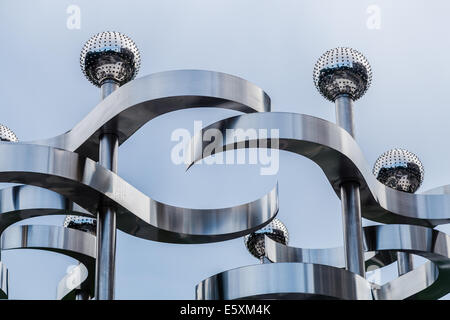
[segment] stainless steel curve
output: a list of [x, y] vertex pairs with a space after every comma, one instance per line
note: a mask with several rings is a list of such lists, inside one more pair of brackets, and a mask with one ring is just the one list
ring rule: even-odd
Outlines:
[[223, 272], [208, 278], [199, 283], [196, 288], [196, 299], [201, 300], [251, 299], [318, 299], [322, 298], [329, 299], [371, 300], [372, 296], [370, 283], [360, 276], [343, 269], [324, 265], [300, 263], [271, 263], [247, 266]]
[[[265, 255], [269, 261], [276, 263], [289, 262], [321, 264], [341, 268], [345, 268], [345, 256], [343, 247], [319, 248], [301, 248], [284, 245], [273, 240], [266, 236], [265, 239]], [[374, 265], [380, 268], [388, 265], [396, 261], [396, 255], [389, 252], [380, 251], [378, 252], [366, 252], [365, 259], [365, 264], [366, 268]]]
[[[375, 252], [375, 256], [366, 259], [366, 265], [375, 264], [382, 267], [395, 261], [395, 252], [407, 252], [422, 256], [430, 260], [423, 265], [381, 286], [374, 288], [374, 297], [381, 300], [392, 299], [437, 299], [450, 292], [448, 285], [450, 278], [450, 237], [444, 233], [426, 227], [406, 225], [378, 225], [364, 228], [364, 240], [366, 252]], [[312, 249], [289, 247], [276, 242], [266, 236], [265, 249], [266, 255], [270, 261], [277, 263], [296, 262], [322, 264], [343, 268], [345, 264], [343, 247], [316, 249]]]
[[100, 197], [109, 202], [118, 209], [117, 224], [119, 229], [132, 235], [146, 239], [165, 242], [180, 243], [198, 243], [220, 241], [242, 236], [262, 227], [273, 219], [278, 211], [277, 187], [259, 199], [245, 204], [226, 208], [214, 209], [193, 209], [176, 207], [153, 200], [129, 184], [117, 175], [101, 166], [91, 159], [85, 158], [75, 153], [46, 146], [0, 142], [0, 152], [9, 156], [3, 158], [0, 162], [0, 182], [21, 183], [46, 188], [64, 196], [95, 215]]
[[82, 120], [71, 130], [61, 135], [48, 139], [29, 142], [31, 143], [50, 146], [76, 152], [94, 160], [98, 160], [98, 153], [99, 137], [101, 133], [115, 133], [119, 138], [119, 145], [124, 142], [143, 125], [154, 118], [163, 114], [183, 109], [202, 107], [213, 107], [230, 109], [248, 113], [270, 111], [270, 98], [261, 88], [241, 78], [223, 73], [203, 70], [176, 70], [157, 73], [133, 80], [119, 88], [101, 102]]
[[16, 186], [0, 189], [0, 234], [8, 227], [15, 223], [30, 218], [45, 215], [61, 215], [70, 214], [82, 216], [92, 216], [92, 214], [76, 204], [70, 201], [60, 194], [43, 188], [26, 185], [18, 185]]
[[9, 281], [8, 274], [8, 270], [3, 262], [0, 261], [0, 299], [7, 299], [8, 297], [8, 282]]
[[[335, 124], [322, 119], [306, 115], [291, 113], [270, 112], [242, 115], [221, 120], [206, 127], [192, 139], [191, 150], [188, 154], [191, 166], [204, 156], [203, 151], [207, 147], [214, 152], [242, 148], [263, 143], [264, 147], [273, 147], [269, 144], [265, 144], [271, 137], [271, 129], [279, 129], [279, 149], [293, 152], [311, 159], [322, 169], [336, 193], [340, 198], [339, 187], [343, 181], [357, 181], [360, 185], [362, 212], [364, 218], [383, 223], [402, 223], [429, 226], [433, 226], [450, 222], [450, 195], [444, 194], [411, 194], [395, 190], [384, 185], [375, 178], [360, 148], [354, 139], [344, 130]], [[253, 130], [266, 129], [268, 139], [263, 138], [250, 141], [249, 137], [241, 136], [232, 143], [227, 144], [227, 139], [216, 139], [212, 142], [202, 140], [203, 133], [210, 129], [218, 129], [226, 138], [226, 129], [255, 129]]]
[[45, 225], [21, 225], [17, 226], [12, 226], [4, 231], [1, 237], [1, 250], [26, 249], [36, 249], [50, 251], [60, 253], [71, 257], [79, 261], [84, 267], [80, 267], [79, 277], [64, 277], [64, 282], [59, 285], [57, 294], [59, 299], [72, 299], [76, 289], [82, 288], [93, 294], [94, 285], [96, 248], [95, 243], [95, 236], [85, 232], [59, 226]]
[[405, 225], [379, 225], [364, 228], [366, 250], [373, 251], [405, 252], [422, 256], [429, 260], [423, 265], [373, 290], [375, 299], [383, 300], [386, 299], [438, 299], [450, 292], [450, 288], [448, 284], [450, 281], [450, 236], [442, 232], [421, 226]]

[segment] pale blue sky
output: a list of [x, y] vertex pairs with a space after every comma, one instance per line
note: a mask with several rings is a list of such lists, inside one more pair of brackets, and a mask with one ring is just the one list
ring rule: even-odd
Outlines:
[[[373, 85], [355, 107], [356, 136], [369, 163], [373, 163], [380, 154], [393, 147], [407, 148], [418, 155], [425, 167], [425, 180], [422, 191], [450, 182], [450, 171], [444, 167], [450, 160], [450, 151], [446, 146], [450, 133], [448, 91], [450, 67], [447, 61], [450, 44], [447, 40], [449, 1], [398, 1], [239, 0], [89, 1], [71, 0], [1, 0], [0, 5], [0, 30], [2, 73], [0, 78], [1, 116], [0, 122], [13, 129], [21, 141], [50, 137], [69, 130], [99, 102], [100, 92], [85, 79], [79, 67], [79, 56], [82, 45], [92, 34], [107, 30], [121, 31], [133, 38], [141, 51], [142, 65], [139, 76], [172, 69], [204, 69], [225, 72], [245, 78], [263, 88], [272, 98], [272, 110], [303, 113], [334, 121], [334, 106], [319, 96], [312, 82], [312, 72], [315, 61], [325, 50], [338, 46], [351, 46], [364, 53], [372, 65]], [[175, 128], [193, 129], [193, 120], [202, 120], [206, 124], [238, 113], [230, 111], [198, 109], [167, 114], [151, 121], [121, 147], [119, 155], [119, 174], [152, 198], [176, 205], [207, 208], [239, 204], [260, 197], [279, 180], [280, 200], [279, 217], [289, 228], [291, 246], [328, 247], [342, 244], [340, 203], [320, 169], [308, 159], [282, 152], [278, 176], [259, 176], [259, 166], [195, 166], [186, 174], [183, 166], [175, 166], [170, 162], [171, 134]], [[231, 268], [257, 263], [246, 251], [242, 239], [204, 245], [174, 245], [143, 240], [118, 232], [117, 251], [116, 298], [121, 299], [193, 299], [195, 285], [208, 276]], [[2, 259], [10, 270], [10, 298], [54, 299], [57, 284], [73, 261], [57, 254], [27, 250], [2, 252]], [[68, 5], [77, 5], [81, 10], [81, 29], [72, 31], [66, 27]], [[375, 4], [380, 10], [380, 29], [369, 29], [367, 7]], [[31, 219], [25, 223], [62, 223], [63, 217]]]

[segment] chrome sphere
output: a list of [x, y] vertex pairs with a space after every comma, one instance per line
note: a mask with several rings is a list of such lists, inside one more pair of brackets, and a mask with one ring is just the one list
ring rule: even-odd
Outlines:
[[13, 131], [6, 126], [0, 124], [0, 141], [17, 142], [19, 141], [17, 137]]
[[403, 192], [414, 193], [419, 188], [423, 181], [424, 177], [424, 168], [418, 157], [414, 154], [404, 149], [399, 149], [395, 148], [384, 153], [376, 160], [373, 170], [373, 173], [379, 181], [387, 186]]
[[283, 244], [288, 244], [289, 236], [288, 231], [285, 225], [279, 220], [275, 218], [269, 224], [262, 228], [244, 237], [244, 241], [247, 248], [250, 253], [257, 258], [260, 259], [265, 256], [265, 245], [264, 236], [266, 235], [273, 240]]
[[129, 37], [118, 32], [101, 32], [90, 38], [83, 47], [80, 58], [80, 63], [82, 71], [90, 82], [99, 87], [107, 80], [112, 80], [122, 85], [135, 78], [138, 72], [140, 65], [140, 54], [138, 49], [134, 42]]
[[339, 95], [346, 95], [351, 96], [352, 100], [356, 100], [363, 96], [369, 87], [371, 82], [372, 74], [371, 68], [367, 59], [358, 51], [351, 48], [339, 47], [326, 51], [318, 60], [314, 68], [313, 77], [314, 83], [319, 92], [327, 99], [334, 102]]
[[67, 215], [64, 221], [63, 227], [70, 228], [82, 231], [92, 233], [90, 234], [96, 235], [96, 219], [92, 218], [79, 216]]

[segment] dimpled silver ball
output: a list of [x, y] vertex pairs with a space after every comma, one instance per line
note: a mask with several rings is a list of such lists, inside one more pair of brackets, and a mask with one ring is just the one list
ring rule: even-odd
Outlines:
[[17, 137], [13, 131], [6, 126], [0, 124], [0, 141], [14, 142], [18, 142], [19, 141]]
[[417, 156], [408, 150], [395, 148], [384, 153], [376, 160], [373, 170], [373, 173], [379, 181], [387, 186], [403, 192], [414, 193], [419, 188], [423, 181], [424, 177], [424, 168], [421, 162]]
[[327, 99], [334, 102], [339, 95], [346, 95], [350, 96], [352, 100], [356, 100], [363, 96], [369, 87], [372, 79], [372, 73], [370, 65], [367, 59], [358, 51], [354, 49], [345, 47], [339, 47], [327, 51], [319, 58], [314, 68], [313, 77], [314, 83], [318, 91]]
[[92, 233], [90, 234], [96, 235], [96, 219], [92, 218], [79, 216], [67, 215], [64, 221], [63, 227], [70, 228], [82, 231]]
[[266, 235], [273, 240], [283, 244], [288, 244], [289, 236], [288, 231], [285, 225], [279, 220], [275, 218], [269, 224], [262, 228], [244, 237], [244, 241], [247, 248], [250, 253], [257, 258], [260, 259], [265, 256], [265, 245], [264, 236]]
[[83, 47], [80, 58], [80, 63], [82, 71], [90, 82], [99, 87], [107, 80], [112, 80], [122, 85], [135, 78], [139, 70], [140, 64], [140, 54], [138, 49], [134, 42], [127, 36], [118, 32], [101, 32], [90, 38]]

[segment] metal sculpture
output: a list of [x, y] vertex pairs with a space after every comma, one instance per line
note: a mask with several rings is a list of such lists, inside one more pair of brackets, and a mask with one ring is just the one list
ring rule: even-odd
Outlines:
[[263, 228], [256, 231], [244, 237], [245, 246], [250, 253], [255, 257], [260, 260], [261, 264], [265, 262], [265, 238], [266, 236], [275, 241], [283, 244], [287, 245], [289, 240], [289, 236], [288, 231], [285, 225], [279, 220], [276, 218]]
[[[197, 299], [280, 298], [395, 299], [436, 299], [449, 292], [450, 236], [431, 228], [437, 225], [450, 222], [450, 187], [441, 187], [422, 194], [415, 194], [423, 179], [423, 167], [417, 157], [405, 150], [395, 149], [381, 156], [372, 171], [354, 138], [353, 101], [362, 97], [370, 85], [372, 75], [370, 65], [362, 54], [352, 48], [337, 48], [326, 52], [318, 61], [314, 69], [314, 84], [322, 95], [336, 105], [336, 124], [309, 115], [270, 112], [270, 99], [264, 91], [243, 79], [212, 71], [186, 70], [163, 72], [136, 79], [140, 64], [140, 53], [132, 40], [119, 32], [104, 32], [94, 36], [83, 46], [80, 61], [83, 72], [92, 84], [101, 88], [103, 100], [72, 129], [56, 137], [36, 141], [16, 143], [18, 138], [6, 127], [0, 127], [0, 151], [3, 156], [0, 166], [0, 181], [22, 184], [0, 190], [0, 229], [2, 250], [29, 248], [54, 251], [76, 258], [80, 263], [76, 268], [76, 278], [72, 273], [62, 279], [57, 290], [58, 299], [114, 299], [114, 264], [116, 228], [140, 238], [171, 243], [206, 243], [243, 237], [248, 250], [263, 263], [227, 271], [204, 280], [196, 288]], [[278, 190], [277, 186], [258, 199], [227, 208], [200, 209], [177, 207], [154, 200], [133, 187], [116, 173], [118, 148], [142, 126], [155, 117], [177, 110], [198, 107], [211, 107], [232, 109], [246, 114], [221, 120], [206, 127], [192, 140], [189, 167], [204, 157], [207, 146], [217, 152], [249, 147], [258, 143], [277, 138], [281, 142], [268, 146], [296, 153], [310, 159], [320, 166], [342, 203], [344, 247], [317, 249], [288, 247], [288, 229], [275, 217], [278, 212]], [[373, 265], [382, 268], [399, 260], [399, 268], [409, 254], [421, 255], [429, 261], [416, 268], [409, 263], [399, 273], [399, 277], [384, 285], [372, 283], [364, 277], [366, 269]], [[202, 136], [207, 129], [216, 129], [225, 136], [228, 129], [250, 129], [267, 129], [268, 137], [242, 137], [231, 143], [226, 139], [204, 142]], [[66, 214], [64, 226], [8, 226], [30, 217]], [[0, 265], [0, 295], [7, 292], [7, 270]], [[361, 217], [388, 224], [361, 228]], [[277, 137], [272, 137], [270, 129], [278, 129]]]
[[[293, 248], [265, 237], [264, 252], [269, 263], [227, 271], [204, 280], [197, 287], [197, 299], [238, 298], [317, 298], [330, 297], [342, 299], [360, 299], [404, 299], [408, 298], [425, 299], [437, 299], [449, 292], [447, 269], [450, 264], [450, 258], [448, 245], [450, 237], [429, 227], [450, 222], [450, 212], [448, 212], [450, 187], [444, 186], [422, 194], [414, 194], [423, 179], [423, 166], [415, 155], [403, 150], [397, 149], [381, 157], [375, 166], [374, 172], [378, 179], [374, 176], [354, 138], [353, 101], [358, 99], [366, 92], [371, 80], [371, 69], [365, 58], [358, 51], [348, 48], [337, 48], [326, 52], [319, 60], [314, 70], [314, 83], [322, 96], [336, 103], [337, 125], [311, 116], [289, 113], [262, 113], [236, 116], [219, 121], [206, 127], [194, 137], [191, 146], [198, 146], [189, 153], [189, 167], [204, 156], [205, 143], [199, 139], [208, 129], [215, 129], [225, 136], [228, 130], [264, 129], [268, 132], [278, 128], [277, 137], [242, 137], [229, 144], [227, 138], [207, 144], [215, 153], [258, 145], [267, 140], [279, 137], [279, 143], [270, 146], [302, 155], [310, 159], [320, 166], [343, 205], [344, 247], [320, 249]], [[364, 279], [365, 268], [371, 265], [383, 267], [396, 261], [399, 256], [399, 278], [381, 286]], [[321, 274], [320, 279], [326, 279], [347, 288], [337, 293], [331, 288], [322, 288], [315, 268], [320, 265], [327, 265], [327, 275]], [[404, 268], [404, 257], [412, 253], [428, 258], [429, 262], [417, 268]], [[390, 224], [361, 228], [361, 215], [369, 220]], [[314, 283], [313, 290], [300, 281], [296, 284], [298, 273], [307, 278], [309, 283]], [[355, 278], [342, 281], [344, 275], [339, 273], [344, 266]], [[265, 278], [263, 284], [257, 283], [259, 278]], [[280, 272], [274, 272], [274, 268], [280, 268]], [[248, 274], [258, 274], [257, 278]], [[291, 283], [285, 279], [294, 279]], [[396, 160], [389, 164], [391, 158]]]

